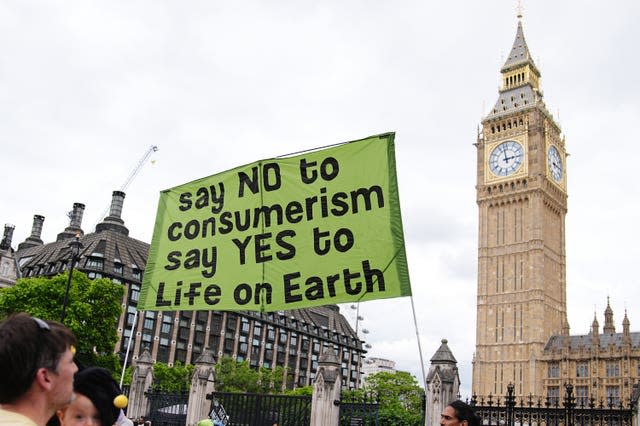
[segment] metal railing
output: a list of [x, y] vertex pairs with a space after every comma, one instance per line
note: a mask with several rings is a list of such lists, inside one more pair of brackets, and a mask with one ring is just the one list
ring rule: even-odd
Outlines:
[[378, 395], [374, 393], [367, 393], [359, 395], [346, 393], [341, 395], [341, 400], [336, 402], [340, 408], [340, 426], [377, 426], [380, 424], [379, 411], [380, 406], [379, 402]]
[[187, 407], [189, 396], [188, 391], [167, 391], [156, 389], [152, 389], [146, 392], [149, 403], [149, 410], [146, 418], [154, 426], [167, 426], [182, 425], [186, 424]]
[[231, 426], [249, 425], [254, 426], [271, 426], [275, 424], [279, 426], [306, 426], [310, 424], [311, 406], [311, 396], [262, 394], [242, 393], [214, 392], [211, 396], [212, 402], [211, 411], [222, 406], [228, 418], [226, 425]]
[[559, 398], [550, 398], [534, 400], [531, 396], [518, 402], [514, 395], [514, 386], [510, 384], [507, 390], [507, 394], [502, 402], [500, 397], [488, 396], [479, 400], [475, 394], [470, 402], [485, 426], [513, 426], [517, 425], [528, 426], [576, 426], [593, 425], [626, 426], [632, 424], [635, 409], [635, 405], [631, 400], [625, 407], [620, 401], [617, 405], [612, 397], [606, 404], [603, 399], [598, 405], [593, 398], [589, 398], [589, 403], [585, 404], [583, 399], [578, 405], [573, 394], [573, 385], [565, 385], [565, 395], [561, 403]]

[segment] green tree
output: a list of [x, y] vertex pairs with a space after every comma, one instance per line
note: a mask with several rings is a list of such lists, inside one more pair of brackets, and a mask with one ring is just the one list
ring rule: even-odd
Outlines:
[[154, 387], [167, 391], [173, 391], [186, 390], [190, 388], [191, 380], [195, 366], [190, 364], [184, 365], [178, 361], [172, 367], [164, 363], [154, 363]]
[[423, 411], [423, 401], [424, 391], [418, 384], [417, 379], [407, 372], [402, 371], [398, 371], [394, 373], [384, 372], [377, 373], [367, 377], [364, 389], [364, 391], [371, 391], [377, 393], [380, 403], [380, 424], [392, 424], [398, 426], [417, 426], [421, 424]]
[[286, 369], [279, 366], [272, 369], [262, 367], [258, 370], [252, 369], [247, 361], [240, 362], [236, 361], [229, 357], [222, 357], [216, 365], [216, 390], [224, 392], [261, 393], [281, 393], [285, 377]]
[[[118, 359], [114, 352], [117, 340], [117, 322], [122, 310], [121, 303], [124, 292], [124, 287], [107, 279], [89, 279], [85, 273], [75, 270], [69, 290], [69, 296], [65, 319], [65, 325], [73, 331], [77, 338], [77, 357], [83, 365], [100, 365], [115, 372]], [[0, 318], [15, 312], [26, 312], [34, 316], [49, 320], [60, 320], [68, 274], [61, 274], [51, 277], [20, 278], [13, 287], [0, 289]]]
[[121, 376], [123, 379], [123, 385], [130, 386], [132, 382], [133, 372], [133, 367], [129, 365], [125, 370], [123, 378], [122, 375], [122, 367], [119, 363], [115, 371], [115, 375], [117, 379], [118, 383], [119, 383]]
[[297, 388], [292, 390], [288, 390], [288, 389], [284, 391], [284, 394], [288, 395], [305, 396], [312, 396], [313, 392], [313, 386], [309, 385], [308, 386], [300, 387]]

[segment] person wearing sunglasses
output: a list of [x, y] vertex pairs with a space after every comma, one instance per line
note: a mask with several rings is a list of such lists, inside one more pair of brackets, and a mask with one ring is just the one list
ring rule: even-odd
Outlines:
[[69, 404], [73, 399], [73, 378], [78, 369], [74, 361], [76, 338], [70, 330], [58, 322], [42, 320], [24, 313], [11, 314], [0, 325], [0, 426], [44, 426], [56, 411]]

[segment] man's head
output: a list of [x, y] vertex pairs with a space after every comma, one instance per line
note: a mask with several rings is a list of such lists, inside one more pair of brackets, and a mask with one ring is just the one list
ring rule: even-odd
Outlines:
[[74, 347], [76, 340], [72, 332], [60, 323], [38, 319], [25, 313], [18, 313], [10, 316], [0, 324], [0, 404], [12, 404], [19, 400], [36, 385], [37, 390], [48, 391], [50, 396], [48, 403], [53, 410], [68, 403], [72, 399], [73, 391], [73, 376], [77, 370], [73, 357]]
[[459, 400], [455, 400], [446, 407], [441, 414], [440, 425], [445, 426], [480, 426], [480, 421], [471, 406]]

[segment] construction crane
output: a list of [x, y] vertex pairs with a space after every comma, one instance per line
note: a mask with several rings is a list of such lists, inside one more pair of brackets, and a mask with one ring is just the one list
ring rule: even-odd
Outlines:
[[124, 183], [121, 187], [120, 190], [124, 192], [131, 182], [139, 172], [147, 160], [152, 154], [158, 150], [158, 147], [155, 145], [151, 145], [136, 165], [132, 170], [130, 174], [127, 178]]
[[[126, 189], [137, 175], [151, 155], [155, 152], [158, 151], [158, 147], [155, 145], [151, 145], [146, 151], [132, 170], [127, 178], [120, 188], [120, 191], [125, 192]], [[94, 229], [99, 222], [105, 218], [110, 208], [110, 203], [98, 218], [98, 222], [94, 225]]]

